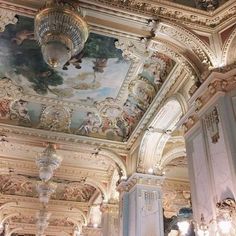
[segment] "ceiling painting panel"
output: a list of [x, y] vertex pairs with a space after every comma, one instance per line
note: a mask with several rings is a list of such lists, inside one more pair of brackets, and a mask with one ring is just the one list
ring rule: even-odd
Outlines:
[[[146, 60], [140, 59], [140, 63], [125, 60], [122, 56], [122, 50], [115, 48], [116, 38], [91, 33], [83, 51], [65, 64], [62, 69], [53, 70], [43, 60], [39, 46], [34, 39], [33, 26], [33, 19], [20, 16], [17, 24], [7, 26], [5, 31], [0, 34], [0, 72], [1, 82], [5, 85], [5, 96], [0, 97], [0, 122], [10, 124], [45, 130], [124, 142], [129, 138], [155, 97], [175, 65], [175, 62], [163, 54], [156, 52], [150, 55], [146, 55]], [[16, 95], [8, 97], [13, 87], [18, 91]]]
[[76, 102], [88, 100], [88, 102], [101, 100], [107, 97], [116, 97], [123, 82], [130, 66], [130, 62], [123, 60], [121, 50], [116, 49], [114, 43], [116, 39], [92, 33], [91, 33], [83, 52], [73, 58], [64, 65], [62, 69], [56, 70], [52, 69], [44, 62], [39, 45], [34, 39], [34, 26], [33, 19], [20, 16], [17, 24], [7, 26], [6, 30], [0, 34], [0, 60], [1, 64], [0, 69], [1, 77], [10, 77], [15, 84], [22, 86], [24, 93], [36, 95], [42, 95], [51, 98], [57, 98]]

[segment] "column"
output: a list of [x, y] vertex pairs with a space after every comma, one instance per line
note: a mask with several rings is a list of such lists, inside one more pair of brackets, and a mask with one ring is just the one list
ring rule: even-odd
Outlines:
[[126, 181], [121, 182], [118, 187], [120, 194], [120, 236], [164, 236], [163, 217], [162, 200], [161, 189], [163, 178], [158, 176], [145, 174], [141, 174], [135, 173]]
[[118, 236], [119, 234], [119, 208], [118, 204], [109, 204], [103, 203], [102, 207], [101, 205], [102, 217], [102, 226], [103, 236]]
[[236, 175], [236, 98], [236, 79], [235, 81], [236, 69], [224, 74], [212, 73], [195, 93], [190, 100], [190, 106], [189, 111], [184, 118], [186, 131], [185, 137], [187, 154], [189, 165], [189, 174], [191, 186], [192, 202], [194, 218], [199, 223], [202, 213], [210, 227], [210, 235], [216, 235], [216, 226], [208, 222], [216, 222], [217, 216], [220, 214], [219, 203], [217, 208], [217, 203], [224, 201], [226, 199], [235, 199], [236, 191], [235, 179]]

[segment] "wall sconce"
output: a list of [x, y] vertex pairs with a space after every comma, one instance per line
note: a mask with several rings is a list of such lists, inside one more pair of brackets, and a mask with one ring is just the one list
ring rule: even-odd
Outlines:
[[[202, 213], [201, 218], [200, 224], [194, 221], [189, 218], [184, 220], [178, 217], [179, 219], [178, 223], [177, 223], [179, 230], [181, 233], [181, 235], [187, 235], [189, 231], [190, 224], [193, 223], [193, 225], [198, 236], [208, 236], [210, 233], [210, 225], [213, 223], [217, 224], [216, 225], [216, 232], [220, 235], [227, 235], [232, 232], [236, 233], [236, 229], [233, 224], [233, 220], [236, 215], [236, 203], [234, 199], [228, 198], [216, 204], [216, 212], [217, 214], [216, 219], [213, 219], [208, 223], [207, 224]], [[232, 235], [236, 235], [236, 234], [229, 234]]]
[[217, 210], [217, 216], [216, 220], [219, 230], [222, 234], [229, 234], [233, 227], [233, 222], [232, 222], [236, 212], [236, 203], [234, 199], [228, 198], [216, 204]]

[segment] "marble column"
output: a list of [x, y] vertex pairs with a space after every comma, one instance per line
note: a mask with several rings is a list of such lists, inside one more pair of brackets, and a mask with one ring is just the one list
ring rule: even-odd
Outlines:
[[[183, 119], [186, 130], [185, 138], [186, 142], [186, 148], [189, 166], [189, 174], [191, 186], [192, 203], [194, 218], [198, 223], [203, 213], [207, 223], [214, 221], [219, 213], [216, 204], [228, 198], [235, 199], [236, 191], [235, 179], [236, 175], [236, 98], [236, 79], [235, 81], [236, 69], [223, 74], [213, 72], [206, 80], [203, 84], [195, 93], [189, 102], [190, 105], [189, 110]], [[210, 224], [210, 235], [216, 235], [216, 227]]]
[[102, 228], [103, 236], [118, 236], [119, 234], [119, 208], [118, 204], [113, 204], [103, 203], [102, 207], [101, 205], [102, 217]]
[[162, 200], [161, 189], [163, 178], [158, 176], [153, 175], [141, 174], [135, 173], [126, 181], [121, 182], [118, 187], [118, 191], [120, 192], [120, 236], [164, 236], [163, 217]]

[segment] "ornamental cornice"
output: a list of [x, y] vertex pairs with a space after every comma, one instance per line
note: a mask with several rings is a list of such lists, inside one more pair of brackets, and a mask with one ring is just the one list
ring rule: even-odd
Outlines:
[[176, 41], [182, 45], [182, 46], [186, 47], [192, 51], [195, 56], [196, 54], [199, 60], [203, 65], [208, 67], [212, 65], [214, 66], [217, 65], [217, 61], [216, 57], [213, 52], [202, 40], [189, 30], [183, 27], [172, 22], [171, 23], [165, 22], [161, 22], [154, 33], [157, 37], [160, 34], [162, 34], [169, 37], [171, 40]]
[[147, 174], [135, 173], [130, 176], [128, 180], [124, 181], [125, 180], [121, 181], [117, 188], [117, 192], [118, 191], [121, 193], [130, 191], [135, 185], [139, 185], [154, 186], [160, 188], [162, 188], [164, 180], [164, 178], [163, 176], [159, 176]]
[[[122, 1], [124, 0], [93, 0], [93, 5], [97, 4], [101, 5], [106, 6], [113, 9], [119, 10], [125, 13], [130, 12], [134, 14], [139, 14], [145, 16], [149, 15], [154, 17], [168, 19], [194, 28], [198, 27], [199, 28], [215, 28], [221, 23], [233, 17], [234, 17], [236, 11], [235, 6], [235, 1], [231, 0], [226, 3], [214, 11], [208, 12], [185, 6], [168, 1], [160, 0], [152, 1], [150, 4], [150, 1], [136, 0]], [[83, 5], [86, 9], [87, 0], [82, 0]]]
[[19, 136], [23, 136], [27, 137], [31, 139], [36, 139], [37, 141], [46, 142], [68, 143], [69, 144], [83, 144], [92, 145], [96, 147], [104, 147], [117, 150], [118, 149], [125, 150], [126, 148], [126, 143], [119, 142], [107, 140], [103, 140], [101, 139], [75, 135], [48, 131], [36, 129], [24, 127], [9, 125], [1, 123], [0, 126], [0, 133], [8, 134], [6, 133], [13, 134]]
[[[236, 7], [236, 2], [233, 0], [228, 1], [220, 7], [213, 11], [208, 12], [185, 6], [168, 1], [162, 0], [149, 1], [137, 0], [130, 0], [126, 1], [122, 0], [81, 0], [80, 5], [82, 10], [92, 11], [99, 10], [107, 13], [112, 12], [113, 15], [120, 16], [121, 14], [126, 16], [126, 18], [138, 20], [142, 22], [151, 17], [154, 18], [162, 18], [181, 23], [188, 26], [192, 28], [204, 29], [208, 29], [210, 30], [220, 26], [220, 24], [230, 20], [235, 17]], [[16, 5], [13, 0], [0, 0], [0, 8], [7, 9], [14, 11], [21, 14], [33, 16], [38, 8], [43, 4], [35, 0], [31, 1], [22, 1], [21, 5]]]
[[189, 105], [189, 110], [184, 117], [180, 120], [179, 124], [181, 125], [182, 124], [186, 133], [193, 128], [198, 121], [199, 120], [203, 110], [206, 110], [208, 106], [214, 99], [217, 95], [221, 96], [230, 91], [236, 88], [236, 68], [225, 73], [214, 72], [214, 71], [207, 77], [203, 83], [197, 90], [190, 99], [189, 101], [190, 107]]
[[[63, 166], [56, 173], [56, 177], [74, 181], [80, 181], [82, 176], [91, 180], [95, 180], [105, 182], [109, 182], [109, 177], [106, 171], [95, 170], [91, 170], [87, 168], [71, 168], [73, 167], [67, 168]], [[18, 160], [18, 161], [6, 159], [2, 157], [1, 156], [0, 167], [0, 173], [4, 174], [4, 173], [8, 174], [12, 171], [13, 171], [18, 174], [33, 175], [33, 176], [37, 175], [37, 170], [34, 163], [33, 162], [23, 161]]]
[[[90, 207], [88, 203], [84, 202], [63, 201], [59, 200], [50, 200], [50, 204], [48, 206], [48, 210], [62, 210], [62, 209], [67, 212], [71, 212], [71, 214], [77, 214], [81, 212], [81, 211], [87, 213]], [[10, 195], [0, 194], [0, 203], [3, 204], [10, 202], [17, 202], [17, 206], [14, 206], [14, 208], [19, 208], [19, 210], [24, 208], [25, 204], [26, 202], [29, 209], [39, 209], [41, 205], [39, 205], [39, 203], [38, 198], [28, 197], [24, 196]]]

